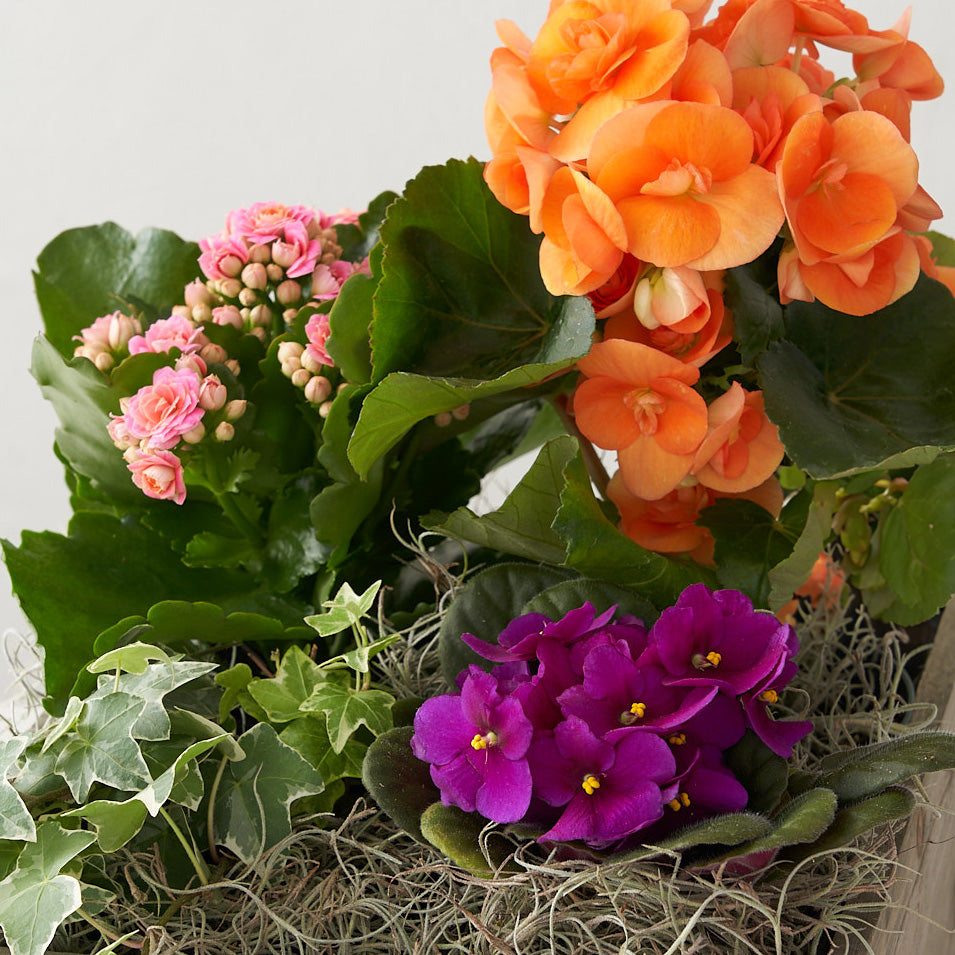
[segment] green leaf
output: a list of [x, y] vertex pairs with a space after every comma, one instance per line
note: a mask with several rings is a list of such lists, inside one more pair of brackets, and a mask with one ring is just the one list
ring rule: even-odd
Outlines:
[[36, 829], [34, 821], [25, 804], [8, 780], [8, 772], [26, 748], [28, 740], [24, 735], [5, 740], [0, 740], [0, 840], [11, 840], [34, 841], [36, 837]]
[[48, 336], [62, 354], [71, 356], [74, 346], [71, 338], [98, 317], [119, 310], [134, 311], [137, 303], [146, 303], [154, 310], [168, 312], [174, 304], [181, 302], [184, 286], [199, 276], [197, 244], [183, 240], [170, 231], [146, 229], [133, 236], [114, 223], [108, 222], [101, 225], [72, 229], [62, 233], [49, 243], [38, 256], [35, 285]]
[[183, 563], [191, 567], [224, 567], [228, 568], [241, 566], [251, 560], [255, 555], [255, 550], [250, 541], [240, 536], [229, 536], [201, 530], [191, 538], [186, 547]]
[[746, 808], [752, 812], [769, 814], [777, 808], [788, 784], [788, 768], [786, 760], [774, 753], [753, 731], [748, 730], [740, 742], [724, 752], [724, 762], [733, 774], [746, 787], [749, 797]]
[[483, 164], [473, 159], [424, 168], [406, 187], [404, 194], [390, 205], [380, 233], [384, 254], [381, 263], [382, 278], [374, 299], [372, 342], [375, 382], [392, 372], [408, 369], [429, 376], [456, 376], [479, 379], [495, 378], [520, 366], [555, 360], [568, 343], [560, 339], [588, 337], [583, 354], [590, 345], [586, 319], [572, 329], [562, 329], [559, 314], [563, 303], [548, 294], [540, 277], [538, 258], [540, 240], [527, 227], [526, 218], [510, 212], [494, 198], [483, 179]]
[[554, 620], [558, 620], [571, 610], [589, 601], [599, 614], [615, 604], [617, 608], [617, 617], [623, 614], [632, 614], [649, 627], [660, 615], [654, 606], [634, 591], [605, 581], [588, 578], [578, 578], [561, 582], [546, 589], [530, 600], [522, 609], [522, 613], [542, 613]]
[[498, 636], [512, 619], [522, 614], [524, 606], [538, 594], [572, 576], [569, 571], [554, 567], [515, 563], [506, 563], [493, 566], [471, 577], [455, 596], [442, 620], [439, 635], [439, 651], [442, 673], [449, 686], [454, 686], [457, 675], [472, 663], [487, 667], [489, 662], [471, 650], [461, 639], [461, 634], [470, 633], [487, 642], [496, 643]]
[[294, 749], [280, 739], [274, 728], [266, 723], [258, 723], [237, 740], [245, 753], [245, 759], [228, 763], [221, 782], [216, 801], [214, 831], [217, 842], [231, 850], [243, 861], [250, 864], [263, 852], [291, 833], [290, 805], [294, 800], [322, 792], [325, 784], [319, 773]]
[[388, 731], [370, 744], [363, 764], [362, 781], [369, 794], [386, 814], [399, 826], [421, 842], [426, 842], [421, 830], [421, 815], [428, 807], [440, 799], [439, 791], [431, 779], [429, 764], [415, 757], [411, 749], [410, 741], [414, 731], [411, 726], [402, 726]]
[[68, 831], [51, 819], [37, 827], [36, 842], [27, 844], [21, 852], [15, 870], [0, 882], [0, 925], [12, 955], [42, 955], [51, 941], [58, 926], [82, 904], [81, 888], [78, 879], [61, 873], [66, 866], [95, 840], [94, 834], [84, 831]]
[[345, 380], [356, 383], [370, 382], [372, 377], [370, 334], [374, 294], [377, 288], [377, 281], [369, 276], [357, 274], [350, 277], [342, 287], [329, 313], [330, 335], [327, 344], [328, 351]]
[[341, 753], [348, 741], [360, 725], [365, 725], [375, 737], [392, 728], [391, 706], [396, 702], [394, 696], [382, 690], [356, 690], [352, 687], [330, 682], [317, 687], [301, 707], [303, 712], [321, 713], [325, 715], [329, 738], [336, 753]]
[[684, 828], [648, 846], [613, 855], [614, 861], [638, 861], [658, 854], [658, 850], [678, 852], [704, 845], [724, 845], [735, 846], [764, 835], [772, 829], [772, 824], [764, 816], [746, 812], [739, 812], [715, 816]]
[[370, 658], [382, 650], [401, 640], [402, 636], [396, 633], [382, 637], [368, 644], [357, 647], [330, 659], [323, 664], [327, 668], [332, 664], [340, 661], [350, 668], [360, 673], [368, 673], [370, 669]]
[[955, 266], [955, 241], [950, 237], [935, 231], [929, 231], [926, 234], [931, 241], [933, 246], [933, 256], [939, 265], [951, 267]]
[[233, 709], [240, 707], [256, 720], [267, 721], [269, 717], [253, 698], [248, 690], [249, 684], [254, 680], [251, 669], [246, 663], [239, 663], [226, 670], [217, 673], [214, 679], [216, 684], [224, 688], [224, 692], [220, 698], [218, 718], [221, 723], [225, 723]]
[[921, 773], [955, 768], [955, 734], [928, 731], [912, 733], [896, 739], [838, 752], [823, 759], [814, 773], [806, 774], [799, 787], [820, 786], [832, 790], [842, 802], [861, 800]]
[[444, 534], [476, 543], [504, 553], [555, 564], [564, 563], [565, 543], [551, 527], [563, 484], [562, 471], [577, 452], [577, 442], [568, 435], [550, 442], [541, 449], [533, 465], [496, 511], [480, 517], [466, 507], [460, 508], [438, 521], [432, 516], [425, 519], [425, 526]]
[[132, 737], [132, 730], [145, 705], [142, 699], [119, 691], [103, 698], [87, 700], [84, 710], [56, 759], [55, 771], [65, 779], [76, 801], [85, 802], [92, 784], [98, 781], [120, 790], [133, 790], [149, 783], [150, 777], [139, 747]]
[[585, 576], [604, 579], [635, 589], [659, 609], [672, 604], [686, 586], [701, 581], [711, 584], [714, 576], [709, 569], [688, 561], [684, 562], [645, 550], [631, 540], [609, 521], [594, 494], [582, 457], [578, 455], [569, 462], [564, 470], [564, 487], [561, 493], [560, 504], [553, 522], [554, 529], [565, 541], [566, 553], [565, 563]]
[[728, 270], [726, 274], [726, 303], [733, 316], [734, 336], [739, 345], [740, 355], [745, 364], [752, 366], [757, 356], [773, 342], [783, 337], [785, 331], [782, 308], [777, 298], [766, 291], [777, 283], [775, 263], [779, 257], [766, 255], [748, 264]]
[[877, 467], [899, 467], [928, 462], [942, 449], [955, 448], [955, 392], [951, 387], [951, 369], [955, 361], [955, 337], [950, 333], [955, 315], [955, 301], [946, 287], [923, 275], [911, 292], [879, 312], [866, 316], [843, 315], [818, 303], [793, 302], [786, 310], [786, 338], [770, 344], [757, 361], [768, 416], [779, 428], [781, 438], [794, 462], [815, 477], [835, 477]]
[[897, 594], [897, 601], [880, 616], [909, 626], [933, 616], [948, 600], [955, 589], [955, 458], [947, 455], [917, 469], [897, 504], [885, 517], [881, 530], [881, 548], [879, 567], [888, 585]]
[[355, 593], [348, 582], [344, 582], [332, 600], [323, 601], [322, 605], [325, 609], [323, 613], [306, 617], [305, 622], [324, 637], [331, 636], [351, 627], [359, 627], [361, 619], [370, 610], [374, 603], [382, 582], [379, 580], [372, 584], [360, 596]]
[[157, 647], [139, 642], [135, 642], [112, 650], [102, 655], [85, 667], [90, 673], [97, 674], [118, 670], [135, 674], [144, 674], [151, 661], [161, 661], [166, 664], [171, 664], [169, 656], [164, 651]]
[[420, 823], [423, 837], [458, 865], [479, 877], [490, 878], [494, 872], [481, 850], [479, 839], [487, 821], [475, 813], [467, 813], [457, 807], [443, 805], [436, 801], [422, 813]]
[[[300, 705], [308, 699], [316, 687], [326, 682], [329, 676], [299, 647], [293, 645], [283, 654], [273, 679], [250, 679], [245, 686], [251, 696], [261, 707], [270, 722], [277, 723], [289, 722], [301, 717]], [[220, 674], [218, 680], [225, 675]]]
[[285, 593], [295, 588], [303, 577], [308, 577], [321, 567], [329, 554], [330, 548], [323, 544], [316, 535], [310, 515], [312, 501], [318, 491], [318, 483], [315, 475], [306, 473], [301, 475], [274, 499], [269, 511], [267, 536], [262, 569], [257, 575], [267, 589], [275, 593]]
[[279, 738], [298, 752], [311, 765], [318, 771], [326, 783], [345, 777], [360, 778], [362, 774], [362, 764], [367, 747], [355, 739], [349, 739], [340, 753], [335, 751], [329, 738], [325, 719], [318, 715], [301, 715], [282, 730]]

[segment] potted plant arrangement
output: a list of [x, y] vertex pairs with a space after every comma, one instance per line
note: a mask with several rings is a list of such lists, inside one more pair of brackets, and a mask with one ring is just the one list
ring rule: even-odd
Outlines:
[[[3, 548], [8, 572], [44, 654], [45, 717], [0, 745], [0, 929], [13, 955], [53, 952], [771, 952], [804, 955], [867, 950], [897, 873], [896, 833], [918, 804], [918, 775], [955, 766], [955, 740], [913, 691], [926, 659], [901, 630], [933, 618], [955, 592], [954, 245], [930, 227], [942, 212], [922, 187], [907, 131], [912, 102], [940, 95], [942, 80], [905, 25], [879, 32], [837, 0], [630, 0], [554, 0], [535, 39], [502, 21], [485, 119], [492, 158], [433, 165], [357, 214], [263, 201], [228, 213], [222, 230], [194, 243], [154, 228], [133, 236], [112, 223], [66, 231], [40, 252], [34, 280], [44, 324], [31, 369], [61, 422], [55, 438], [75, 512], [66, 535], [29, 532]], [[535, 460], [495, 510], [470, 505], [484, 477], [528, 451]], [[822, 48], [842, 52], [852, 73], [840, 80], [820, 62]]]

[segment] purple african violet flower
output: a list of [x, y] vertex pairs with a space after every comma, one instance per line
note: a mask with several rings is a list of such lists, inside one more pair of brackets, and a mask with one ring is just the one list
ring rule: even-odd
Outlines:
[[440, 791], [443, 804], [457, 806], [467, 812], [475, 811], [498, 823], [516, 822], [523, 817], [530, 803], [532, 783], [526, 755], [533, 735], [533, 728], [516, 697], [502, 695], [496, 677], [472, 665], [458, 695], [445, 695], [425, 701], [416, 713], [411, 748], [417, 757], [431, 764], [430, 775]]
[[543, 841], [582, 840], [593, 846], [603, 846], [622, 839], [660, 818], [665, 803], [675, 795], [675, 785], [667, 786], [675, 773], [676, 763], [669, 746], [655, 734], [633, 731], [612, 742], [598, 738], [581, 718], [571, 716], [549, 733], [536, 738], [530, 749], [529, 757], [536, 795], [550, 805], [564, 808], [557, 822], [539, 838]]
[[781, 658], [790, 655], [791, 628], [766, 611], [756, 611], [746, 596], [735, 590], [711, 591], [701, 583], [685, 588], [675, 606], [665, 609], [649, 633], [650, 645], [640, 663], [660, 663], [668, 672], [667, 682], [676, 685], [716, 685], [736, 695], [746, 692], [773, 671]]
[[769, 706], [777, 701], [779, 692], [788, 684], [797, 670], [796, 664], [783, 657], [774, 671], [741, 698], [747, 723], [765, 744], [778, 755], [787, 759], [791, 757], [794, 745], [813, 729], [812, 721], [777, 721], [771, 715]]

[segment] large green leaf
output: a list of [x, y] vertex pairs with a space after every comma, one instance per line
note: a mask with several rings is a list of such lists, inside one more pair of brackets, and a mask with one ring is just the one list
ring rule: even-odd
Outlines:
[[215, 838], [246, 863], [251, 863], [263, 852], [288, 835], [291, 830], [290, 806], [293, 800], [322, 792], [325, 785], [321, 775], [294, 749], [280, 739], [273, 727], [266, 723], [259, 723], [238, 739], [246, 758], [228, 763], [220, 785], [215, 805]]
[[43, 955], [58, 926], [82, 904], [80, 882], [72, 876], [61, 873], [64, 868], [96, 839], [91, 832], [66, 830], [55, 820], [43, 822], [37, 829], [37, 840], [24, 848], [18, 859], [16, 868], [0, 884], [0, 925], [12, 955]]
[[881, 532], [880, 569], [888, 585], [897, 595], [896, 602], [880, 615], [904, 625], [914, 624], [933, 616], [955, 591], [955, 457], [947, 455], [917, 469], [897, 504], [885, 517]]
[[784, 334], [783, 311], [777, 297], [766, 291], [776, 284], [776, 264], [779, 255], [777, 249], [775, 254], [767, 254], [750, 263], [728, 270], [726, 274], [726, 303], [733, 315], [734, 337], [738, 343], [742, 360], [750, 366], [761, 351]]
[[199, 276], [198, 246], [164, 230], [146, 229], [134, 236], [111, 221], [100, 225], [72, 229], [62, 233], [49, 243], [38, 256], [35, 286], [48, 337], [62, 354], [71, 356], [73, 349], [72, 337], [96, 318], [117, 310], [138, 311], [143, 304], [155, 311], [167, 311], [182, 300], [184, 286]]
[[346, 380], [355, 383], [369, 382], [372, 376], [370, 342], [370, 331], [374, 294], [378, 284], [372, 277], [357, 273], [344, 284], [329, 313], [330, 335], [327, 344], [328, 351]]
[[786, 308], [786, 338], [773, 342], [758, 358], [759, 377], [768, 415], [779, 428], [781, 438], [795, 464], [817, 477], [834, 477], [877, 467], [919, 464], [932, 459], [939, 449], [955, 448], [955, 390], [951, 386], [951, 369], [955, 363], [955, 300], [946, 287], [923, 275], [911, 293], [881, 311], [865, 316], [848, 316], [816, 303], [794, 302]]

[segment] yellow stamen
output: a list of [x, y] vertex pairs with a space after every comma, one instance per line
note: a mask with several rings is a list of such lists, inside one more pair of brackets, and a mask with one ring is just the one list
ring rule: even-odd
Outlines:
[[676, 745], [680, 746], [686, 744], [686, 737], [684, 733], [679, 733], [669, 737], [667, 741], [672, 745]]
[[694, 654], [691, 660], [694, 667], [700, 670], [704, 670], [718, 667], [722, 661], [722, 657], [720, 653], [716, 651], [709, 651], [705, 656], [700, 653]]
[[768, 689], [759, 694], [758, 699], [767, 703], [774, 703], [778, 702], [778, 693], [774, 690]]
[[583, 789], [588, 795], [592, 795], [596, 790], [600, 788], [600, 781], [592, 774], [584, 778], [581, 785]]
[[718, 667], [720, 664], [722, 659], [721, 654], [715, 651], [710, 651], [706, 656], [706, 660], [714, 667]]
[[689, 807], [691, 803], [690, 798], [686, 792], [680, 792], [676, 797], [668, 803], [668, 806], [675, 811], [678, 811], [685, 807]]
[[630, 708], [630, 713], [640, 718], [644, 717], [646, 710], [646, 705], [641, 702], [634, 702]]
[[477, 734], [472, 738], [471, 743], [472, 748], [476, 750], [483, 750], [497, 743], [497, 734], [490, 730], [486, 735]]

